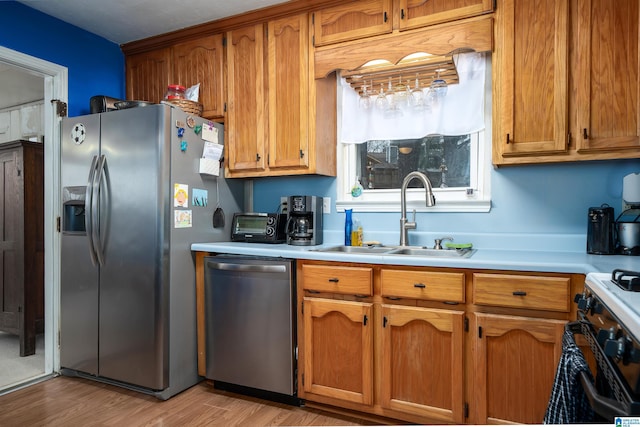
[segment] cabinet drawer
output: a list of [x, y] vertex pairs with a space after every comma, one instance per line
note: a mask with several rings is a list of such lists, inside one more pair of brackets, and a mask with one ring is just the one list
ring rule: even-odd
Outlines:
[[383, 297], [399, 297], [428, 300], [458, 302], [462, 303], [465, 301], [464, 294], [464, 273], [458, 273], [429, 272], [406, 270], [397, 270], [383, 269], [381, 272], [381, 292]]
[[570, 290], [570, 279], [565, 277], [528, 276], [519, 275], [474, 273], [473, 278], [473, 304], [488, 305], [565, 312], [569, 312], [570, 308], [569, 294]]
[[372, 268], [364, 267], [353, 267], [321, 265], [302, 265], [302, 271], [303, 289], [308, 290], [356, 295], [372, 295]]

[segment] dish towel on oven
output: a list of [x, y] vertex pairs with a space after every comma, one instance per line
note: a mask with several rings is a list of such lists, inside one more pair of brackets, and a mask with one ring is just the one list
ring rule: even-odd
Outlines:
[[578, 376], [580, 372], [585, 372], [592, 383], [593, 378], [583, 353], [576, 344], [572, 332], [568, 329], [563, 335], [563, 351], [557, 368], [553, 387], [543, 423], [548, 424], [586, 423], [594, 420], [594, 414]]

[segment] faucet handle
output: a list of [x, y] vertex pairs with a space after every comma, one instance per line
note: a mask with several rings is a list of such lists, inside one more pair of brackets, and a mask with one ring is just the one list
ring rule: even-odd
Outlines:
[[447, 240], [451, 241], [455, 240], [451, 237], [446, 236], [438, 239], [435, 239], [434, 242], [435, 242], [434, 249], [438, 250], [443, 249], [441, 245], [442, 241]]

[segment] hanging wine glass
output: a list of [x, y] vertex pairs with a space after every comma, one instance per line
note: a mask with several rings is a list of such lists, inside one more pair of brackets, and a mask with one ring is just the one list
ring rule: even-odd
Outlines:
[[360, 96], [359, 100], [359, 104], [360, 108], [366, 110], [370, 108], [372, 104], [372, 100], [370, 95], [368, 91], [368, 87], [365, 82], [363, 86], [363, 90]]
[[436, 70], [436, 78], [432, 81], [431, 86], [432, 89], [434, 89], [439, 99], [443, 99], [446, 96], [447, 92], [447, 84], [445, 80], [441, 78], [440, 77], [440, 72], [444, 70], [441, 69], [437, 69], [439, 70]]
[[387, 100], [387, 106], [385, 110], [384, 117], [389, 118], [399, 117], [403, 115], [398, 104], [399, 97], [392, 87], [391, 76], [388, 83]]
[[410, 90], [408, 86], [402, 83], [402, 76], [400, 76], [398, 84], [394, 87], [394, 91], [393, 91], [396, 104], [400, 107], [406, 105], [409, 99], [410, 94], [411, 94]]
[[425, 107], [425, 95], [423, 91], [420, 87], [418, 76], [417, 72], [414, 85], [414, 88], [410, 90], [409, 102], [412, 107], [417, 110], [423, 110]]
[[381, 82], [380, 86], [380, 90], [378, 96], [376, 97], [375, 104], [376, 108], [383, 110], [386, 110], [388, 103], [387, 97], [384, 92], [383, 85]]

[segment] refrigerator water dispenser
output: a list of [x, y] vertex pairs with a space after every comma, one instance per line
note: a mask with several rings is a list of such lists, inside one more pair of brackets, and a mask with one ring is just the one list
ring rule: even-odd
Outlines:
[[63, 187], [63, 217], [62, 232], [69, 234], [86, 234], [85, 221], [85, 202], [86, 186], [75, 186], [73, 187]]

